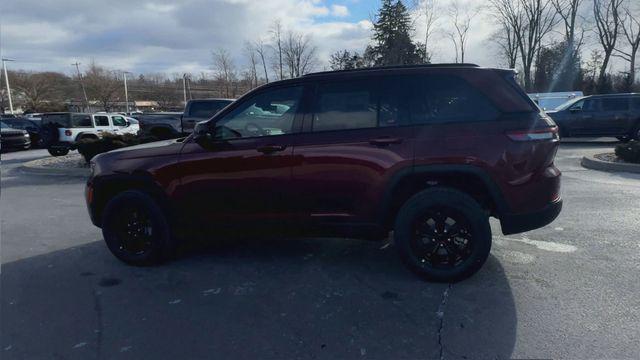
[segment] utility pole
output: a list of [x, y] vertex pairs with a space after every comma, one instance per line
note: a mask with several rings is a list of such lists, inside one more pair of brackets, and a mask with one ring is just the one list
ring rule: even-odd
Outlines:
[[85, 103], [85, 107], [87, 112], [89, 110], [89, 106], [87, 94], [83, 83], [83, 79], [80, 71], [79, 68], [80, 63], [76, 61], [73, 65], [72, 63], [71, 65], [76, 67], [77, 72], [81, 86], [83, 92]]
[[127, 115], [130, 115], [129, 108], [128, 90], [127, 85], [127, 74], [130, 72], [125, 71], [123, 72], [124, 84], [125, 97], [126, 105], [126, 111]]
[[10, 112], [12, 114], [14, 114], [11, 95], [9, 80], [8, 78], [6, 66], [6, 62], [10, 61], [14, 61], [14, 60], [2, 58], [2, 62], [5, 80], [6, 87], [7, 91], [9, 104]]
[[186, 81], [187, 75], [185, 72], [183, 75], [183, 95], [185, 107], [186, 107], [187, 100], [187, 96]]

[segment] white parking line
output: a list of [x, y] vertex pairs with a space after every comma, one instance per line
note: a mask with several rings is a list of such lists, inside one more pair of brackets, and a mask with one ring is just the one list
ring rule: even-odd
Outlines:
[[578, 249], [574, 245], [564, 244], [554, 242], [546, 241], [535, 240], [529, 239], [525, 237], [521, 238], [515, 238], [500, 236], [496, 236], [495, 239], [499, 241], [499, 240], [503, 240], [523, 243], [537, 247], [539, 249], [547, 251], [563, 253], [569, 253], [574, 252]]

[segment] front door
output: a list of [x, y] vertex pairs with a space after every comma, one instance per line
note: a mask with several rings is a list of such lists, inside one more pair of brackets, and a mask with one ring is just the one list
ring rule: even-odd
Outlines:
[[294, 136], [293, 131], [302, 94], [302, 86], [291, 86], [266, 89], [238, 103], [215, 120], [215, 126], [211, 126], [211, 140], [200, 144], [193, 141], [186, 143], [182, 151], [179, 166], [181, 174], [181, 183], [175, 194], [181, 209], [192, 216], [207, 223], [248, 224], [255, 221], [274, 222], [287, 218], [291, 196], [291, 173]]

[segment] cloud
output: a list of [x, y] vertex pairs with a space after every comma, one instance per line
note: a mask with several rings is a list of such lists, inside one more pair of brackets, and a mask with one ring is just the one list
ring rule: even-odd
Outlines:
[[32, 70], [52, 70], [69, 72], [73, 70], [69, 64], [77, 60], [84, 64], [94, 60], [100, 64], [117, 69], [138, 72], [170, 72], [179, 71], [208, 72], [211, 68], [211, 52], [217, 48], [225, 48], [231, 53], [240, 69], [244, 64], [243, 45], [245, 41], [268, 40], [270, 27], [276, 19], [280, 20], [284, 29], [311, 34], [321, 60], [328, 59], [329, 54], [342, 48], [363, 48], [370, 36], [366, 27], [356, 22], [333, 21], [331, 16], [341, 16], [349, 9], [329, 5], [323, 0], [142, 0], [112, 0], [108, 1], [88, 0], [8, 0], [3, 3], [0, 37], [3, 56], [18, 59], [11, 67]]
[[335, 4], [331, 6], [331, 13], [333, 16], [340, 17], [346, 17], [350, 15], [349, 10], [347, 6]]

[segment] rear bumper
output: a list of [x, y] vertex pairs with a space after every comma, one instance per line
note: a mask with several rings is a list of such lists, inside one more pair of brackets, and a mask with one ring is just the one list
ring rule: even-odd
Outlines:
[[542, 209], [534, 212], [515, 214], [502, 214], [501, 219], [500, 220], [503, 234], [506, 235], [524, 232], [546, 226], [555, 220], [561, 211], [563, 202], [561, 198], [547, 205]]

